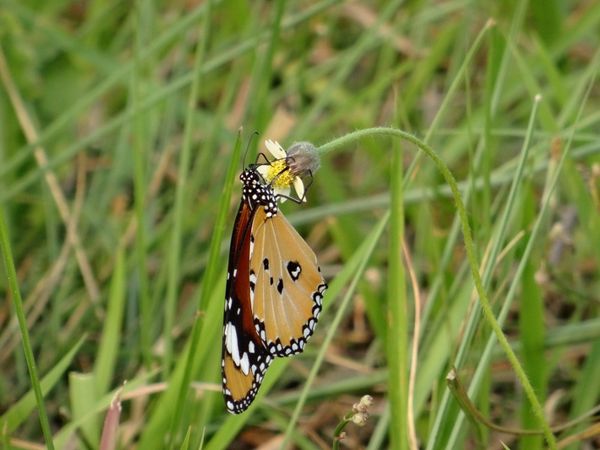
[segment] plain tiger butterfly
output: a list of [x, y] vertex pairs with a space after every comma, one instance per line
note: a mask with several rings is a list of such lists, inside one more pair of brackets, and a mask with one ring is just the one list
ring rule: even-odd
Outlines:
[[276, 142], [266, 141], [266, 146], [277, 159], [263, 164], [254, 164], [244, 170], [240, 176], [243, 187], [241, 201], [235, 221], [231, 239], [226, 287], [222, 352], [222, 385], [226, 408], [230, 413], [237, 414], [246, 410], [254, 399], [268, 367], [275, 357], [285, 357], [302, 352], [308, 340], [313, 333], [322, 307], [323, 294], [327, 288], [313, 251], [278, 209], [277, 202], [289, 197], [290, 186], [293, 185], [301, 201], [305, 199], [304, 188], [300, 176], [313, 173], [318, 167], [318, 154], [309, 154], [306, 146], [287, 153]]

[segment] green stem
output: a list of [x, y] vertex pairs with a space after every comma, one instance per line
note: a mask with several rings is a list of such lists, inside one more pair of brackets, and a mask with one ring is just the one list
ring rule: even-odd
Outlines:
[[24, 353], [33, 390], [35, 395], [41, 427], [46, 445], [49, 450], [53, 450], [54, 448], [52, 435], [45, 407], [39, 378], [30, 339], [22, 300], [17, 280], [17, 276], [10, 244], [7, 227], [4, 215], [4, 209], [0, 206], [0, 244], [10, 291], [13, 300], [15, 311], [20, 329], [22, 340]]
[[189, 95], [183, 141], [179, 163], [177, 184], [175, 195], [175, 205], [173, 219], [173, 226], [170, 243], [167, 293], [165, 304], [165, 319], [163, 335], [165, 346], [163, 369], [166, 379], [171, 370], [173, 357], [173, 338], [172, 331], [175, 321], [175, 315], [177, 295], [177, 288], [179, 280], [183, 219], [185, 214], [184, 203], [191, 157], [192, 137], [195, 122], [194, 117], [196, 102], [198, 95], [201, 70], [204, 61], [210, 30], [210, 23], [212, 1], [208, 1], [206, 5], [206, 11], [202, 25], [203, 32], [196, 48], [194, 68], [194, 76]]
[[402, 139], [415, 145], [432, 160], [450, 187], [461, 223], [463, 237], [468, 260], [475, 288], [479, 296], [479, 301], [485, 318], [495, 334], [501, 347], [512, 366], [532, 406], [533, 412], [537, 417], [542, 428], [546, 441], [551, 449], [556, 449], [556, 440], [544, 415], [543, 410], [530, 382], [494, 315], [487, 294], [484, 289], [482, 281], [478, 268], [479, 267], [467, 214], [456, 180], [446, 165], [430, 146], [411, 134], [394, 128], [378, 127], [355, 131], [336, 139], [318, 148], [321, 154], [328, 153], [336, 148], [344, 146], [366, 137], [381, 136], [390, 136]]
[[[133, 143], [133, 164], [134, 202], [135, 216], [137, 220], [137, 229], [135, 237], [135, 256], [138, 274], [139, 288], [139, 302], [140, 320], [139, 327], [141, 352], [143, 361], [146, 368], [150, 368], [152, 360], [152, 331], [153, 327], [151, 298], [149, 292], [149, 283], [147, 269], [146, 221], [146, 171], [147, 145], [146, 138], [148, 134], [147, 121], [145, 115], [138, 115], [134, 121], [132, 137]], [[142, 49], [143, 6], [141, 1], [135, 3], [137, 10], [135, 14], [136, 51], [134, 57], [134, 69], [132, 73], [130, 93], [132, 99], [130, 107], [136, 111], [145, 95], [143, 86], [146, 81], [143, 77], [144, 68], [140, 57]]]
[[347, 414], [337, 426], [334, 431], [332, 449], [335, 450], [339, 450], [340, 447], [341, 435], [346, 426], [351, 422], [351, 414], [349, 417]]
[[388, 263], [387, 318], [386, 349], [389, 372], [388, 380], [389, 388], [389, 398], [391, 410], [390, 448], [403, 450], [408, 448], [408, 347], [408, 310], [406, 292], [405, 270], [402, 261], [402, 242], [404, 238], [403, 173], [403, 150], [398, 144], [392, 156], [391, 173], [391, 185]]
[[[237, 172], [241, 150], [241, 130], [240, 128], [235, 144], [225, 179], [224, 189], [220, 200], [213, 233], [210, 244], [208, 261], [202, 282], [198, 304], [198, 311], [204, 310], [216, 283], [216, 276], [221, 267], [219, 263], [220, 248], [225, 228], [233, 186], [235, 174]], [[198, 355], [198, 347], [202, 329], [201, 320], [195, 319], [189, 340], [189, 350], [181, 358], [185, 358], [184, 367], [181, 383], [176, 387], [177, 391], [174, 412], [171, 420], [169, 437], [171, 442], [168, 448], [174, 448], [176, 435], [183, 417], [185, 400], [188, 392], [195, 360]]]

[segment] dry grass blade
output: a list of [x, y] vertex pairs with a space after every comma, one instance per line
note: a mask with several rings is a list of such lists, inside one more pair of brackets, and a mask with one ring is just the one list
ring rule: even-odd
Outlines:
[[[5, 87], [23, 131], [29, 144], [35, 144], [39, 139], [37, 131], [27, 111], [9, 71], [3, 51], [0, 46], [0, 77]], [[71, 221], [71, 213], [64, 194], [61, 188], [57, 177], [53, 171], [47, 168], [48, 164], [48, 158], [43, 147], [35, 145], [34, 154], [39, 167], [45, 171], [45, 178], [64, 225], [68, 228]], [[99, 295], [99, 288], [86, 254], [76, 230], [73, 230], [66, 235], [75, 249], [76, 258], [91, 302], [96, 305]]]
[[411, 256], [405, 240], [403, 240], [402, 247], [407, 269], [411, 283], [414, 297], [414, 326], [412, 340], [412, 347], [410, 368], [408, 390], [408, 406], [407, 415], [409, 438], [409, 444], [412, 450], [418, 450], [419, 448], [416, 430], [414, 412], [414, 396], [417, 366], [418, 359], [421, 313], [421, 301], [420, 291]]
[[[52, 293], [61, 280], [68, 261], [68, 257], [72, 248], [72, 239], [66, 239], [62, 247], [58, 257], [47, 273], [41, 278], [27, 298], [24, 303], [25, 310], [28, 312], [27, 322], [30, 329], [41, 315], [46, 307]], [[83, 203], [86, 186], [86, 160], [84, 155], [79, 158], [76, 191], [73, 212], [67, 225], [67, 234], [75, 234]], [[16, 318], [13, 318], [7, 326], [0, 336], [0, 363], [2, 363], [11, 356], [13, 350], [20, 343], [20, 337], [18, 333], [18, 326]]]
[[99, 449], [102, 450], [113, 450], [117, 448], [117, 442], [119, 423], [120, 415], [122, 410], [121, 399], [122, 388], [116, 392], [105, 417]]

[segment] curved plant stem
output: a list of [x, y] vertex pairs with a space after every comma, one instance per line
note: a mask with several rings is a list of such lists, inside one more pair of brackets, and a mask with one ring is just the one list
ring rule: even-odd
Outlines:
[[457, 211], [460, 219], [465, 248], [474, 284], [479, 297], [479, 301], [485, 318], [495, 334], [501, 347], [512, 366], [531, 404], [534, 413], [538, 419], [549, 448], [556, 449], [556, 440], [544, 416], [542, 407], [529, 380], [494, 315], [478, 269], [479, 265], [476, 254], [467, 214], [456, 180], [446, 165], [430, 146], [413, 135], [395, 128], [375, 127], [356, 131], [343, 136], [323, 145], [318, 149], [321, 154], [327, 153], [335, 149], [355, 142], [365, 137], [384, 136], [389, 136], [402, 139], [415, 145], [432, 160], [450, 187]]
[[[502, 433], [522, 436], [527, 435], [539, 435], [543, 434], [543, 430], [539, 429], [527, 429], [507, 427], [495, 424], [481, 413], [470, 399], [458, 376], [456, 369], [452, 368], [446, 377], [446, 383], [455, 399], [459, 404], [461, 408], [474, 423], [480, 424], [492, 430]], [[598, 405], [580, 416], [570, 421], [551, 428], [552, 432], [558, 433], [578, 425], [594, 416], [596, 413], [600, 412], [600, 405]]]
[[343, 417], [343, 418], [337, 426], [334, 431], [334, 438], [332, 448], [334, 450], [338, 450], [340, 447], [339, 443], [343, 437], [342, 433], [346, 426], [350, 423], [353, 415], [349, 414]]

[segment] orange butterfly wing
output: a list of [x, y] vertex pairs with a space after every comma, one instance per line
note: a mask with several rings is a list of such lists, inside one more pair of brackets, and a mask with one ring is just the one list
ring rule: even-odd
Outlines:
[[237, 214], [231, 241], [226, 289], [222, 351], [222, 386], [226, 406], [229, 412], [236, 414], [244, 411], [254, 399], [262, 381], [264, 374], [272, 359], [266, 350], [253, 325], [250, 301], [249, 263], [251, 231], [251, 227], [256, 210], [252, 210], [246, 201], [242, 201]]
[[271, 355], [282, 357], [302, 352], [307, 341], [313, 333], [322, 308], [322, 299], [327, 286], [322, 276], [314, 253], [280, 211], [274, 217], [267, 217], [263, 208], [258, 208], [252, 225], [253, 249], [250, 256], [250, 292], [254, 324], [257, 332]]

